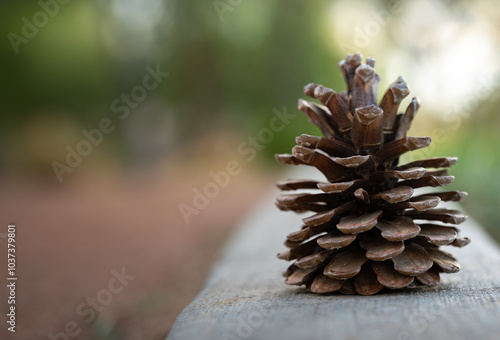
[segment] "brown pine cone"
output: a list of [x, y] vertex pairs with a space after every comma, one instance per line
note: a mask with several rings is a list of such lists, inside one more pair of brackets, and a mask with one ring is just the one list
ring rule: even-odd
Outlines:
[[317, 99], [321, 104], [299, 99], [298, 108], [306, 114], [311, 122], [319, 127], [324, 137], [302, 135], [296, 138], [297, 145], [292, 149], [292, 154], [278, 154], [275, 159], [284, 164], [314, 166], [325, 175], [327, 182], [304, 180], [289, 180], [276, 184], [282, 190], [317, 189], [314, 193], [281, 194], [275, 203], [280, 210], [300, 212], [313, 211], [314, 215], [304, 218], [302, 229], [288, 235], [285, 244], [290, 249], [277, 255], [281, 259], [294, 262], [284, 274], [288, 285], [305, 285], [307, 289], [315, 293], [374, 294], [386, 287], [393, 289], [426, 285], [433, 286], [439, 283], [441, 272], [454, 273], [461, 269], [454, 257], [438, 248], [444, 245], [461, 247], [469, 244], [469, 239], [458, 237], [458, 230], [454, 225], [464, 222], [467, 217], [459, 211], [436, 208], [440, 201], [462, 201], [468, 194], [456, 191], [429, 193], [414, 196], [414, 188], [446, 186], [454, 180], [444, 168], [453, 166], [458, 158], [432, 158], [399, 165], [399, 157], [406, 152], [427, 147], [431, 141], [429, 137], [406, 137], [407, 132], [419, 107], [419, 99], [414, 97], [403, 115], [397, 113], [401, 101], [410, 93], [404, 78], [400, 77], [390, 86], [377, 107], [377, 89], [380, 78], [374, 71], [374, 58], [367, 58], [366, 64], [361, 64], [362, 56], [357, 52], [339, 63], [348, 91], [339, 93], [317, 84], [308, 84], [304, 89], [305, 95]]

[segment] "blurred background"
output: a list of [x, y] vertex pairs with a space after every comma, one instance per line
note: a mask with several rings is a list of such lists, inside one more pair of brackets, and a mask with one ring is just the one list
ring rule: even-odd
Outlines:
[[[16, 337], [1, 328], [1, 339], [164, 339], [177, 315], [198, 292], [219, 250], [239, 221], [286, 170], [274, 161], [273, 153], [289, 151], [299, 133], [320, 134], [295, 107], [306, 83], [315, 82], [340, 91], [345, 89], [337, 64], [346, 54], [358, 51], [377, 60], [376, 70], [382, 78], [378, 97], [400, 75], [404, 75], [412, 91], [401, 107], [406, 106], [412, 96], [420, 96], [423, 105], [409, 134], [433, 137], [432, 146], [408, 158], [458, 156], [460, 160], [450, 173], [457, 177], [450, 189], [469, 191], [465, 210], [486, 227], [493, 237], [500, 241], [500, 182], [496, 177], [500, 171], [500, 117], [498, 113], [500, 78], [500, 1], [490, 0], [465, 1], [257, 0], [208, 0], [202, 1], [154, 0], [143, 1], [121, 0], [40, 0], [0, 2], [0, 64], [2, 81], [0, 119], [0, 247], [5, 255], [7, 223], [17, 224], [18, 308]], [[271, 134], [265, 132], [276, 113], [291, 115], [282, 131]], [[110, 281], [124, 270], [128, 276], [121, 289], [111, 289]], [[229, 178], [216, 176], [236, 162], [238, 170]], [[7, 310], [7, 292], [0, 290], [2, 314]], [[7, 266], [1, 265], [0, 272], [5, 278]]]

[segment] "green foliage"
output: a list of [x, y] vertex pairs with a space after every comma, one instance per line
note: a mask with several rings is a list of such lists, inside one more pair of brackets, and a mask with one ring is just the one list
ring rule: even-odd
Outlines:
[[440, 153], [459, 157], [459, 161], [450, 171], [456, 178], [453, 184], [453, 189], [467, 191], [470, 195], [463, 205], [472, 217], [480, 221], [497, 240], [500, 240], [500, 229], [498, 223], [500, 216], [500, 181], [496, 178], [500, 172], [500, 160], [498, 147], [500, 146], [500, 119], [497, 110], [500, 100], [497, 96], [484, 103], [468, 118], [463, 121], [462, 126], [439, 147]]
[[[172, 114], [167, 131], [174, 134], [169, 139], [168, 151], [208, 135], [229, 130], [243, 140], [269, 125], [274, 108], [297, 112], [297, 117], [258, 155], [263, 162], [274, 165], [274, 153], [289, 151], [297, 134], [320, 134], [296, 108], [297, 99], [303, 97], [302, 88], [311, 81], [342, 91], [345, 87], [336, 63], [344, 57], [337, 43], [328, 34], [328, 13], [333, 2], [292, 0], [247, 0], [223, 3], [234, 3], [230, 10], [217, 13], [213, 1], [195, 0], [191, 1], [163, 0], [160, 18], [149, 30], [140, 31], [144, 26], [133, 26], [130, 18], [121, 18], [115, 7], [123, 2], [91, 1], [72, 1], [59, 7], [59, 12], [26, 44], [21, 44], [17, 55], [7, 38], [0, 41], [0, 64], [2, 68], [2, 82], [0, 120], [1, 149], [0, 162], [5, 168], [16, 172], [18, 156], [37, 159], [30, 163], [50, 171], [50, 160], [63, 158], [65, 145], [79, 141], [81, 128], [94, 128], [103, 117], [114, 117], [109, 104], [142, 82], [145, 66], [159, 65], [171, 75], [153, 94], [159, 105], [156, 115]], [[462, 159], [451, 171], [457, 178], [455, 188], [469, 191], [470, 197], [465, 204], [469, 211], [498, 235], [500, 231], [496, 222], [499, 218], [500, 184], [495, 178], [500, 168], [498, 153], [500, 122], [495, 110], [499, 103], [490, 99], [445, 140], [437, 149], [441, 155], [457, 155]], [[30, 18], [41, 9], [37, 1], [3, 1], [0, 5], [0, 27], [4, 38], [11, 32], [21, 34], [24, 17]], [[131, 122], [117, 122], [117, 131], [107, 137], [105, 143], [112, 152], [110, 157], [124, 161], [137, 150], [131, 150], [126, 124], [135, 125]], [[30, 133], [40, 121], [44, 121], [42, 133]], [[30, 141], [20, 143], [21, 136], [29, 136]], [[387, 8], [387, 2], [380, 1], [380, 8]], [[379, 64], [379, 70], [390, 66]], [[134, 12], [133, 20], [141, 16]], [[50, 150], [40, 150], [44, 145]], [[141, 44], [147, 47], [141, 52]], [[139, 109], [131, 115], [139, 115]]]

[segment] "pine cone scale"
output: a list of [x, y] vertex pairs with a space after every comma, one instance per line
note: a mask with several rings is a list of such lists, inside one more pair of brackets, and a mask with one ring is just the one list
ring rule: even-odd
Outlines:
[[398, 241], [403, 241], [414, 238], [419, 234], [421, 230], [420, 226], [415, 224], [411, 218], [402, 216], [400, 216], [395, 219], [391, 221], [379, 221], [376, 226], [381, 232], [381, 236], [389, 241], [395, 242]]
[[372, 270], [370, 265], [365, 265], [362, 269], [360, 273], [354, 278], [354, 285], [355, 291], [361, 295], [372, 295], [377, 293], [384, 288], [384, 285], [379, 282], [377, 276]]
[[345, 234], [337, 230], [333, 230], [326, 235], [318, 239], [317, 243], [321, 247], [328, 250], [333, 250], [343, 248], [347, 246], [353, 242], [356, 238], [356, 234]]
[[343, 252], [336, 254], [332, 260], [328, 264], [325, 268], [323, 274], [331, 278], [344, 280], [356, 276], [361, 270], [362, 265], [368, 260], [364, 255], [364, 252], [360, 249], [356, 247], [347, 250]]
[[337, 291], [341, 288], [345, 281], [331, 278], [322, 274], [318, 274], [317, 276], [312, 283], [311, 286], [310, 290], [315, 293], [319, 293], [321, 294], [325, 293], [329, 293]]
[[375, 272], [377, 276], [378, 281], [383, 285], [389, 288], [395, 289], [399, 288], [403, 288], [409, 285], [414, 281], [414, 277], [401, 274], [395, 270], [391, 261], [384, 261], [382, 262], [373, 262], [372, 267]]
[[410, 242], [406, 246], [403, 252], [399, 255], [391, 259], [394, 264], [394, 269], [400, 273], [406, 275], [412, 276], [424, 274], [427, 270], [431, 268], [433, 264], [433, 260], [425, 249], [419, 243]]

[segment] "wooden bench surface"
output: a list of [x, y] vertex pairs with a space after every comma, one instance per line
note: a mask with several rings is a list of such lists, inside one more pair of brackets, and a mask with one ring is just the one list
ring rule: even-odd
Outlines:
[[443, 247], [457, 257], [463, 268], [458, 274], [443, 274], [440, 287], [390, 292], [374, 296], [344, 295], [318, 295], [307, 292], [304, 288], [285, 286], [281, 274], [290, 263], [276, 259], [276, 254], [284, 249], [283, 242], [287, 234], [298, 229], [302, 216], [278, 211], [273, 205], [277, 190], [256, 209], [237, 231], [217, 262], [204, 288], [193, 301], [178, 317], [168, 337], [169, 340], [210, 339], [283, 339], [287, 340], [304, 339], [392, 339], [396, 340], [439, 339], [500, 339], [500, 249], [474, 220], [470, 219], [460, 226], [461, 235], [470, 237], [472, 241], [466, 248]]

